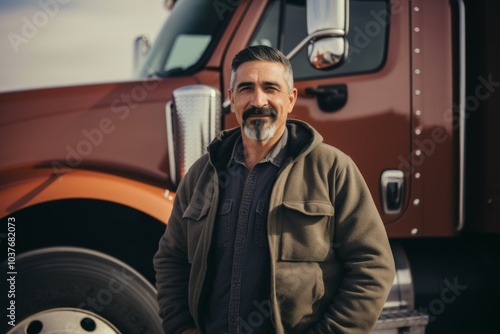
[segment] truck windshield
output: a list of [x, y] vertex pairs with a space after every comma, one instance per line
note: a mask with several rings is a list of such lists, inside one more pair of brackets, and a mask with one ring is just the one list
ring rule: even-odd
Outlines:
[[197, 65], [201, 64], [213, 41], [217, 40], [216, 35], [221, 31], [223, 26], [231, 16], [232, 11], [219, 12], [213, 1], [199, 0], [183, 0], [177, 2], [155, 41], [153, 47], [138, 74], [139, 77], [164, 77], [181, 75], [196, 69]]

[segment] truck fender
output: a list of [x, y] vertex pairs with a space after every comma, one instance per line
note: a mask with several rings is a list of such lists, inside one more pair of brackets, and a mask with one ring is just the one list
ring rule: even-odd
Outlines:
[[49, 169], [36, 170], [36, 173], [16, 170], [15, 175], [10, 175], [9, 179], [0, 190], [0, 216], [4, 217], [21, 209], [45, 202], [76, 198], [93, 199], [117, 203], [140, 211], [166, 224], [172, 210], [174, 193], [159, 187], [127, 178], [96, 171], [76, 170], [66, 173], [58, 174]]

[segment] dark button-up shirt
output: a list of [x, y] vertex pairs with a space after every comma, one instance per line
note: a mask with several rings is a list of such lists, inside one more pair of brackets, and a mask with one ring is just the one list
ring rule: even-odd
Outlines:
[[234, 146], [232, 156], [225, 171], [219, 173], [220, 187], [220, 198], [211, 249], [208, 276], [205, 292], [203, 315], [203, 321], [206, 333], [221, 333], [262, 334], [275, 332], [272, 323], [270, 300], [270, 259], [267, 235], [267, 215], [270, 196], [277, 175], [286, 157], [286, 145], [288, 134], [286, 129], [284, 134], [268, 155], [250, 170], [245, 167], [244, 162], [242, 141], [240, 137]]

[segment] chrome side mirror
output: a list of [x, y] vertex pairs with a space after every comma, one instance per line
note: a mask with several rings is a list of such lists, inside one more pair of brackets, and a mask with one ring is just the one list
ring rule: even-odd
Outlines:
[[309, 37], [322, 32], [331, 31], [330, 35], [324, 34], [310, 40], [308, 47], [308, 55], [310, 64], [317, 69], [329, 69], [338, 65], [347, 57], [348, 47], [348, 43], [346, 37], [349, 25], [348, 21], [349, 17], [349, 0], [307, 0], [307, 28]]

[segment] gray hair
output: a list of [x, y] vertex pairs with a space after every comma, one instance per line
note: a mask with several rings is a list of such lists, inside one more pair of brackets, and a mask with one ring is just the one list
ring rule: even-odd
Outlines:
[[236, 71], [240, 65], [246, 62], [258, 60], [261, 61], [275, 62], [279, 63], [283, 65], [285, 69], [284, 74], [284, 78], [288, 85], [289, 91], [293, 90], [293, 72], [292, 67], [290, 62], [282, 52], [274, 48], [268, 46], [262, 45], [248, 47], [240, 51], [233, 59], [232, 64], [232, 68], [230, 85], [230, 89], [233, 90], [236, 78]]

